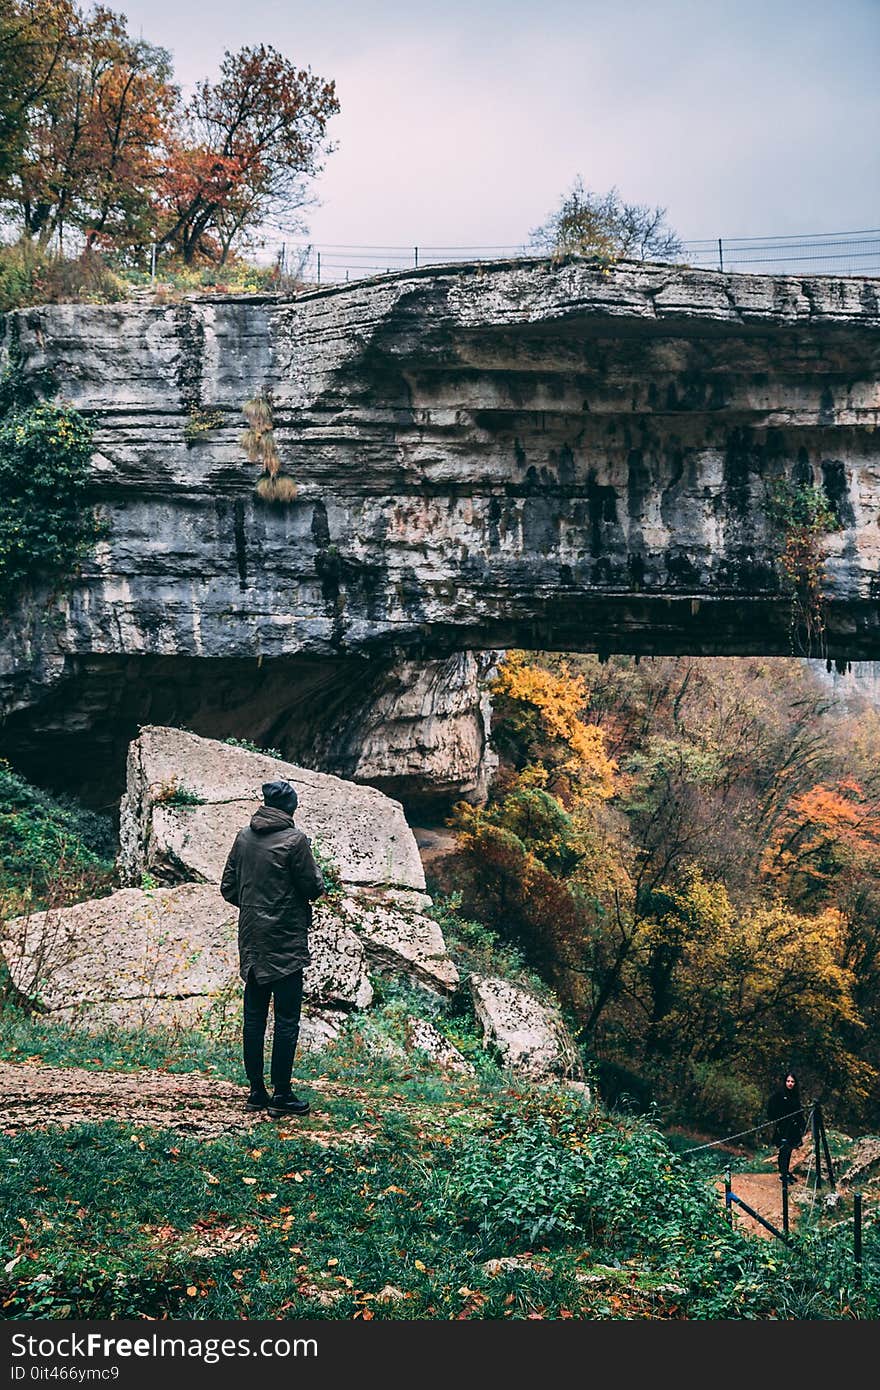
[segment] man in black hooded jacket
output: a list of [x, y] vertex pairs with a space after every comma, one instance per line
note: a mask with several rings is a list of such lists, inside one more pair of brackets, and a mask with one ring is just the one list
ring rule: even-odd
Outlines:
[[[294, 788], [287, 781], [276, 781], [262, 785], [264, 803], [236, 837], [225, 866], [219, 889], [224, 899], [240, 909], [238, 935], [241, 976], [245, 982], [243, 1028], [244, 1066], [250, 1085], [247, 1109], [266, 1109], [275, 1116], [308, 1114], [309, 1104], [291, 1093], [292, 1067], [299, 1034], [304, 968], [310, 961], [308, 934], [312, 919], [312, 902], [324, 892], [324, 881], [313, 857], [308, 837], [294, 825], [293, 814], [299, 802]], [[268, 1095], [264, 1080], [264, 1042], [270, 1000], [274, 998], [274, 1035], [271, 1063], [272, 1097]]]

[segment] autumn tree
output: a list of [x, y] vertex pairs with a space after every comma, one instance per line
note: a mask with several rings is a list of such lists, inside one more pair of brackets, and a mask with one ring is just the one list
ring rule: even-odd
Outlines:
[[200, 253], [224, 260], [236, 236], [245, 228], [269, 217], [290, 219], [306, 201], [306, 180], [318, 173], [327, 150], [326, 133], [328, 121], [340, 109], [333, 84], [290, 62], [270, 46], [263, 45], [224, 55], [219, 82], [202, 81], [185, 107], [169, 147], [162, 189], [164, 222], [159, 244], [179, 247], [188, 265]]
[[555, 257], [570, 255], [596, 256], [606, 260], [621, 257], [642, 260], [671, 260], [681, 254], [682, 244], [676, 233], [667, 225], [665, 207], [626, 203], [614, 187], [603, 195], [586, 188], [580, 175], [558, 207], [543, 224], [530, 234], [534, 246]]
[[124, 18], [100, 6], [86, 19], [77, 9], [52, 1], [30, 26], [42, 23], [44, 34], [21, 39], [36, 56], [38, 75], [18, 101], [21, 121], [17, 154], [2, 189], [4, 202], [16, 209], [24, 232], [44, 244], [55, 234], [61, 241], [66, 227], [77, 228], [90, 244], [105, 237], [118, 245], [149, 241], [162, 144], [176, 94], [170, 83], [171, 67], [169, 53], [128, 35]]
[[54, 239], [61, 246], [66, 229], [74, 229], [87, 247], [112, 248], [143, 262], [151, 241], [180, 252], [189, 265], [198, 257], [224, 261], [269, 217], [293, 227], [308, 198], [307, 182], [322, 168], [328, 120], [339, 110], [334, 85], [293, 64], [266, 45], [225, 54], [218, 82], [200, 82], [188, 103], [181, 104], [167, 51], [129, 35], [124, 17], [100, 6], [87, 16], [70, 0], [12, 0], [0, 16], [0, 203], [18, 222], [24, 236], [44, 248]]
[[578, 1021], [581, 1042], [605, 1064], [625, 1068], [644, 1089], [680, 1114], [733, 1129], [757, 1123], [770, 1074], [795, 1056], [816, 1091], [849, 1116], [874, 1119], [880, 1052], [880, 718], [858, 712], [849, 722], [810, 668], [795, 660], [598, 659], [586, 656], [510, 652], [493, 683], [493, 739], [502, 761], [487, 806], [456, 808], [459, 854], [444, 862], [440, 886], [461, 891], [464, 909], [516, 944], [559, 993]]
[[568, 804], [578, 800], [608, 799], [613, 793], [616, 766], [605, 750], [604, 732], [585, 717], [590, 697], [582, 677], [573, 673], [565, 659], [553, 666], [519, 651], [508, 651], [490, 688], [497, 715], [497, 736], [500, 749], [518, 769], [539, 762], [549, 777], [549, 789]]
[[73, 55], [79, 34], [81, 17], [70, 0], [9, 0], [0, 11], [0, 194], [9, 196], [26, 155], [30, 122], [41, 105], [54, 100], [63, 86], [64, 72]]
[[857, 1053], [865, 1031], [853, 993], [854, 979], [846, 961], [846, 922], [834, 907], [817, 914], [799, 914], [779, 898], [734, 905], [722, 884], [710, 882], [693, 866], [678, 889], [658, 897], [654, 916], [628, 963], [624, 1000], [641, 1015], [640, 1033], [646, 1064], [660, 1063], [660, 1072], [685, 1097], [690, 1083], [705, 1084], [708, 1076], [725, 1080], [731, 1089], [753, 1077], [768, 1078], [792, 1052], [805, 1059], [808, 1073], [844, 1093], [850, 1107], [865, 1099], [877, 1081], [876, 1071]]
[[609, 950], [604, 933], [606, 922], [612, 934], [621, 925], [628, 950], [632, 928], [630, 875], [620, 848], [620, 827], [605, 809], [615, 790], [616, 765], [606, 752], [603, 733], [588, 718], [589, 695], [582, 679], [572, 674], [564, 660], [550, 669], [542, 661], [515, 650], [507, 654], [492, 685], [497, 743], [505, 758], [492, 801], [485, 809], [460, 804], [453, 815], [460, 848], [448, 885], [463, 893], [466, 908], [515, 941], [583, 1019], [586, 1032], [593, 1030], [616, 985], [625, 953], [618, 942]]

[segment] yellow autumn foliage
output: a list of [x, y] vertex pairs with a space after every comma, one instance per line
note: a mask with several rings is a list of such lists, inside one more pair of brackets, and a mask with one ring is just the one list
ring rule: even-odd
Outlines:
[[577, 779], [581, 795], [593, 800], [606, 800], [614, 795], [617, 764], [606, 752], [604, 733], [598, 725], [584, 722], [580, 715], [589, 704], [589, 694], [583, 677], [572, 674], [567, 664], [563, 663], [558, 673], [532, 662], [524, 651], [514, 650], [507, 653], [491, 686], [494, 698], [505, 697], [531, 707], [536, 712], [547, 738], [562, 743], [572, 756], [563, 760], [561, 767]]

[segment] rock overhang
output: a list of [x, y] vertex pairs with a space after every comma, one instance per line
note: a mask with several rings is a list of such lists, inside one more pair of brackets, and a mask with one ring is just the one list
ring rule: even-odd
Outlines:
[[[7, 748], [14, 752], [16, 728], [37, 727], [56, 690], [86, 728], [99, 717], [85, 688], [93, 676], [122, 689], [121, 663], [178, 660], [198, 669], [290, 662], [292, 692], [298, 668], [360, 659], [373, 668], [508, 645], [607, 652], [784, 655], [790, 651], [790, 607], [779, 573], [780, 538], [768, 516], [768, 489], [783, 476], [824, 488], [842, 527], [824, 540], [828, 654], [862, 660], [880, 653], [880, 282], [857, 278], [744, 276], [672, 266], [529, 260], [419, 269], [288, 299], [211, 297], [173, 305], [52, 306], [6, 316], [6, 342], [15, 337], [26, 372], [48, 371], [62, 395], [95, 420], [94, 498], [110, 523], [108, 537], [66, 590], [25, 595], [0, 635], [0, 682]], [[239, 447], [243, 401], [262, 387], [272, 389], [281, 457], [300, 488], [291, 506], [266, 506], [253, 496], [254, 472]], [[184, 431], [195, 410], [215, 412], [219, 421], [193, 441]]]

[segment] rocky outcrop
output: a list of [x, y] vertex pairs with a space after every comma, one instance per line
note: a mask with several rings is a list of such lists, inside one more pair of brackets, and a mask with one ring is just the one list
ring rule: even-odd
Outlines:
[[334, 905], [334, 911], [342, 922], [348, 922], [358, 934], [369, 962], [409, 976], [431, 990], [443, 994], [454, 992], [459, 980], [458, 971], [447, 953], [442, 933], [437, 923], [422, 910], [432, 902], [427, 896], [405, 891], [387, 890], [381, 893], [362, 891], [356, 894], [342, 896]]
[[503, 1064], [536, 1080], [550, 1075], [579, 1078], [581, 1070], [577, 1052], [557, 1009], [539, 1000], [530, 992], [499, 977], [471, 975], [469, 985], [477, 1017], [483, 1028], [485, 1042], [496, 1050]]
[[[130, 748], [128, 789], [124, 800], [122, 863], [128, 879], [152, 885], [126, 888], [105, 897], [5, 923], [1, 946], [15, 989], [48, 1017], [136, 1027], [197, 1023], [238, 995], [237, 911], [222, 900], [217, 886], [234, 836], [259, 803], [261, 783], [283, 777], [296, 784], [302, 801], [297, 819], [343, 882], [317, 903], [310, 938], [312, 961], [304, 976], [303, 1044], [321, 1047], [338, 1035], [347, 1011], [366, 1008], [373, 999], [372, 972], [403, 974], [439, 995], [453, 992], [459, 980], [437, 923], [423, 914], [430, 903], [414, 839], [398, 804], [376, 791], [174, 729], [147, 728]], [[167, 795], [199, 797], [198, 804], [171, 804]], [[161, 875], [173, 886], [152, 886]]]
[[[412, 747], [458, 759], [472, 735], [443, 735], [403, 713], [387, 747], [376, 743], [363, 702], [368, 687], [381, 705], [399, 669], [471, 651], [513, 646], [646, 653], [787, 653], [790, 606], [780, 587], [781, 536], [767, 509], [771, 489], [781, 477], [822, 487], [841, 528], [826, 538], [827, 640], [831, 656], [870, 658], [880, 653], [880, 441], [877, 394], [880, 299], [875, 282], [859, 278], [739, 276], [677, 266], [524, 260], [413, 271], [283, 301], [266, 297], [200, 299], [179, 304], [55, 305], [6, 316], [4, 351], [16, 346], [32, 379], [52, 377], [61, 394], [95, 421], [93, 496], [107, 523], [107, 537], [67, 589], [26, 593], [0, 634], [1, 749], [38, 780], [50, 782], [64, 761], [83, 787], [139, 723], [187, 723], [212, 736], [248, 735], [302, 761], [328, 725], [340, 732], [324, 766], [357, 765], [397, 790]], [[276, 440], [300, 492], [287, 507], [254, 497], [255, 473], [240, 450], [241, 406], [261, 387], [273, 392]], [[423, 670], [408, 687], [415, 707], [433, 678]], [[197, 410], [220, 422], [198, 432], [186, 429]]]
[[[16, 990], [51, 1019], [137, 1028], [202, 1022], [211, 1010], [223, 1010], [226, 995], [238, 1000], [237, 911], [223, 902], [214, 884], [185, 884], [152, 890], [124, 889], [102, 898], [8, 922], [0, 946]], [[310, 940], [312, 963], [304, 974], [304, 994], [309, 1006], [303, 1039], [321, 1047], [338, 1035], [345, 1011], [368, 1006], [373, 996], [364, 947], [356, 932], [337, 921], [327, 907], [319, 908]]]
[[331, 862], [345, 885], [425, 891], [425, 878], [416, 843], [399, 803], [369, 787], [354, 786], [338, 778], [286, 763], [261, 753], [203, 738], [181, 729], [145, 727], [129, 747], [126, 791], [120, 807], [121, 870], [127, 882], [139, 883], [144, 872], [172, 881], [182, 878], [219, 883], [234, 836], [260, 805], [262, 784], [279, 779], [291, 781], [300, 797], [296, 823], [311, 837], [317, 853]]
[[[486, 682], [502, 653], [493, 652], [462, 652], [440, 662], [402, 662], [364, 692], [361, 709], [347, 708], [344, 720], [327, 719], [321, 727], [316, 726], [307, 749], [309, 763], [341, 776], [380, 788], [390, 796], [399, 796], [411, 809], [428, 809], [458, 799], [483, 803], [499, 760], [489, 744], [491, 708]], [[278, 732], [282, 744], [297, 740], [295, 728], [284, 725]]]
[[439, 1030], [426, 1020], [416, 1017], [409, 1017], [405, 1026], [407, 1043], [410, 1048], [423, 1053], [432, 1062], [444, 1070], [462, 1075], [471, 1076], [475, 1075], [475, 1068], [464, 1056]]
[[222, 900], [213, 885], [183, 884], [176, 888], [148, 892], [126, 888], [102, 898], [4, 923], [0, 946], [16, 990], [53, 1020], [83, 1019], [97, 1026], [115, 1025], [134, 1028], [195, 1023], [232, 982], [236, 973], [236, 912]]

